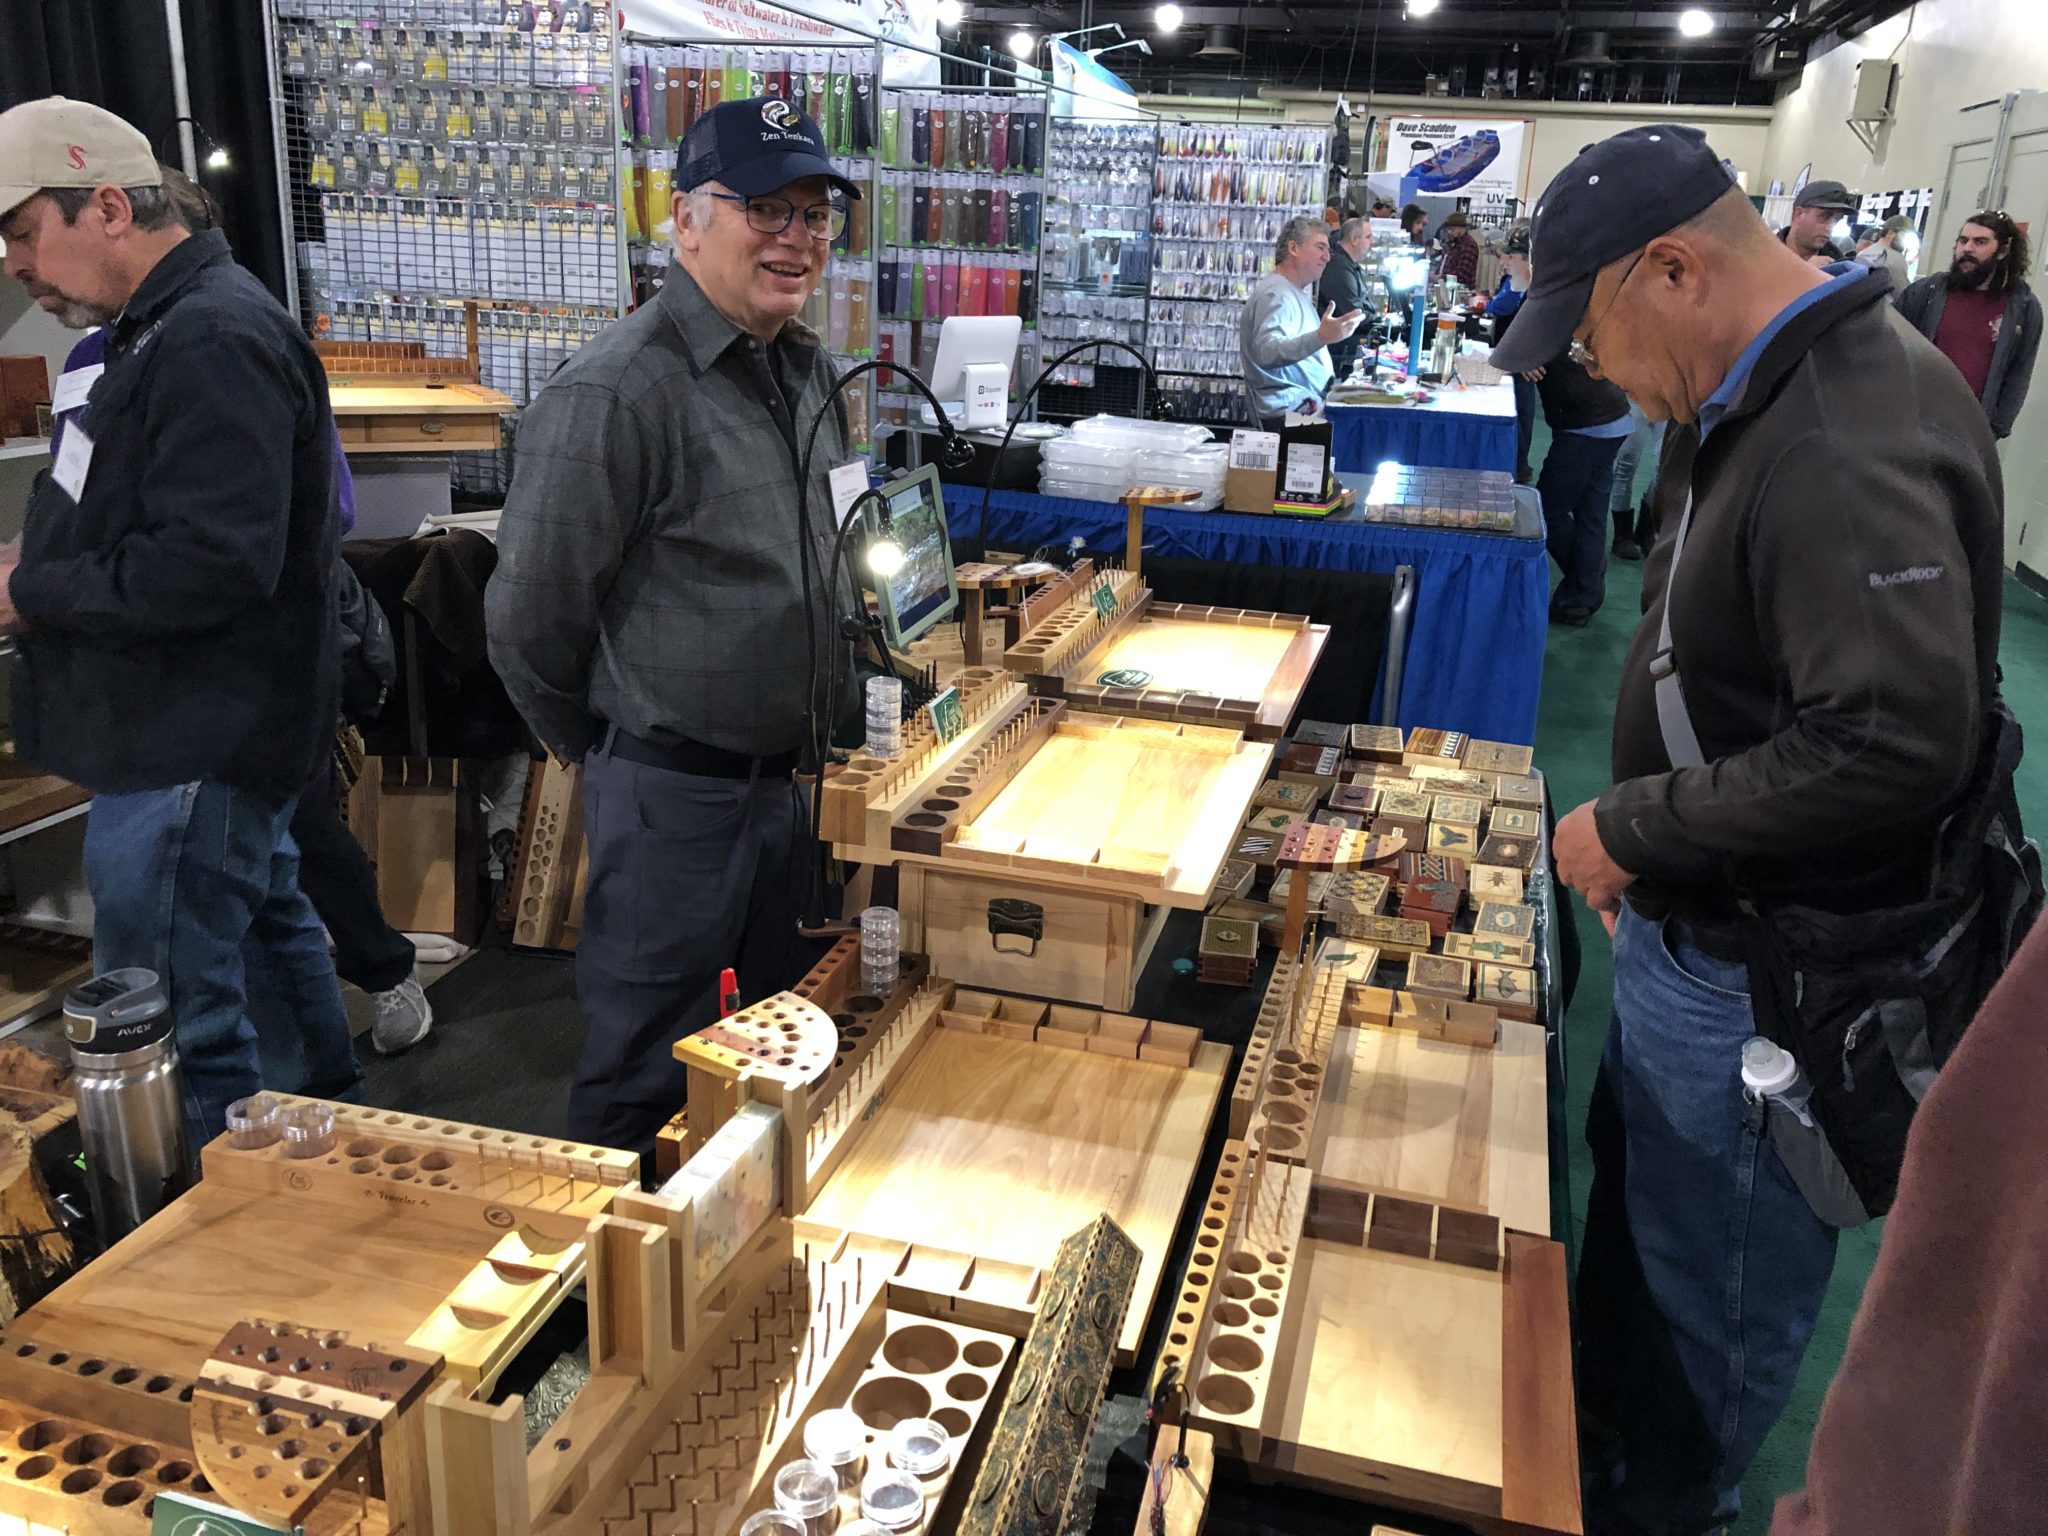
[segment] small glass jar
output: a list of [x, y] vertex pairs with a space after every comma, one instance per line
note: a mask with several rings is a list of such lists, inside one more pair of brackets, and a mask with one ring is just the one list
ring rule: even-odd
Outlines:
[[324, 1155], [331, 1150], [335, 1140], [335, 1119], [332, 1107], [319, 1103], [308, 1103], [295, 1106], [284, 1113], [282, 1130], [286, 1156], [295, 1159], [307, 1159]]
[[824, 1409], [812, 1416], [804, 1425], [803, 1442], [805, 1454], [811, 1460], [830, 1467], [836, 1472], [838, 1488], [849, 1491], [859, 1486], [865, 1467], [867, 1429], [860, 1415], [848, 1409]]
[[804, 1522], [778, 1509], [766, 1509], [758, 1512], [747, 1518], [740, 1527], [739, 1536], [805, 1536], [806, 1527]]
[[950, 1440], [943, 1426], [928, 1418], [911, 1418], [900, 1422], [891, 1433], [888, 1445], [888, 1460], [892, 1467], [925, 1481], [943, 1476], [951, 1464]]
[[258, 1094], [231, 1102], [225, 1113], [225, 1121], [231, 1147], [238, 1150], [257, 1150], [274, 1144], [281, 1139], [283, 1114], [277, 1099], [271, 1094]]
[[836, 1469], [821, 1462], [806, 1458], [791, 1462], [777, 1472], [774, 1483], [775, 1508], [784, 1514], [802, 1522], [805, 1536], [830, 1536], [839, 1490]]
[[872, 1522], [890, 1536], [910, 1536], [922, 1527], [925, 1510], [924, 1488], [916, 1477], [904, 1471], [887, 1470], [871, 1473], [863, 1482], [861, 1490], [861, 1511], [864, 1518]]

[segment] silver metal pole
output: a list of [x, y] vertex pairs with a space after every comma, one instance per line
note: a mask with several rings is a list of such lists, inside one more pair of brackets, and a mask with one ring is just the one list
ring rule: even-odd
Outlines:
[[190, 95], [182, 26], [182, 10], [180, 0], [163, 0], [168, 38], [171, 74], [182, 167], [185, 174], [196, 181], [198, 172]]

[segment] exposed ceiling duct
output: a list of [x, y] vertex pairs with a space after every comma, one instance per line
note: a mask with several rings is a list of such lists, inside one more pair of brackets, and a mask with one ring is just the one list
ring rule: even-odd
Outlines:
[[1226, 24], [1212, 24], [1206, 27], [1203, 46], [1193, 55], [1198, 58], [1230, 58], [1241, 57], [1243, 53], [1243, 33], [1241, 28]]

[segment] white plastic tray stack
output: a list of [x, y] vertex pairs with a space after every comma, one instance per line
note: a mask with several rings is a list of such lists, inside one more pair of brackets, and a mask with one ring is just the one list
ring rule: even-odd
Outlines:
[[1100, 415], [1075, 424], [1066, 436], [1048, 441], [1041, 448], [1041, 493], [1114, 503], [1136, 484], [1184, 485], [1202, 492], [1202, 499], [1191, 506], [1199, 511], [1221, 505], [1226, 454], [1224, 445], [1214, 443], [1207, 428]]

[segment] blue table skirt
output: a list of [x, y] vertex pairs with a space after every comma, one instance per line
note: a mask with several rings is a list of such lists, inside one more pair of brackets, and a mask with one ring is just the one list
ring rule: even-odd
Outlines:
[[1332, 426], [1332, 454], [1338, 472], [1370, 473], [1381, 463], [1389, 460], [1408, 465], [1515, 472], [1516, 426], [1514, 417], [1395, 406], [1332, 406], [1326, 410]]
[[[1533, 745], [1547, 629], [1549, 573], [1542, 541], [1393, 525], [1152, 508], [1144, 521], [1146, 551], [1168, 558], [1389, 573], [1405, 563], [1416, 571], [1417, 589], [1397, 724], [1462, 729], [1484, 739]], [[1121, 504], [998, 490], [989, 499], [988, 534], [991, 547], [1025, 551], [1078, 537], [1091, 549], [1122, 550], [1127, 517]], [[951, 487], [946, 503], [953, 536], [972, 540], [977, 530], [981, 494]]]

